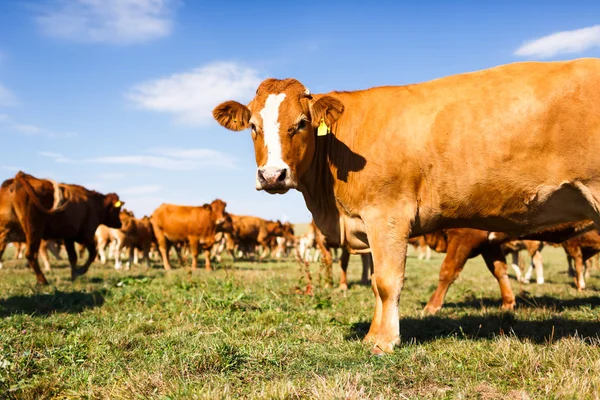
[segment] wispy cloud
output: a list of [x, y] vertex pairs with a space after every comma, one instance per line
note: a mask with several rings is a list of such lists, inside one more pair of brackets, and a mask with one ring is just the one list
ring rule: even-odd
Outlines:
[[29, 124], [24, 124], [14, 120], [9, 115], [5, 114], [0, 114], [0, 123], [4, 124], [11, 130], [20, 134], [31, 136], [41, 136], [51, 138], [69, 138], [79, 136], [75, 133], [71, 132], [57, 132], [46, 129], [35, 125]]
[[55, 162], [64, 163], [83, 163], [98, 164], [127, 165], [147, 167], [175, 171], [190, 171], [208, 167], [237, 168], [235, 160], [232, 156], [215, 150], [198, 148], [194, 149], [184, 149], [169, 148], [165, 149], [152, 149], [147, 151], [143, 154], [114, 156], [104, 156], [79, 159], [71, 159], [58, 153], [42, 152], [37, 153], [41, 156], [52, 158]]
[[51, 37], [79, 42], [119, 44], [132, 44], [145, 42], [167, 36], [172, 32], [174, 11], [178, 0], [49, 0], [41, 9], [36, 21], [43, 33]]
[[600, 25], [597, 25], [575, 30], [558, 32], [532, 40], [526, 42], [514, 52], [514, 55], [528, 57], [550, 58], [560, 54], [575, 53], [579, 53], [595, 47], [600, 47]]
[[10, 90], [0, 83], [0, 106], [11, 106], [17, 104], [17, 98]]
[[250, 100], [262, 79], [259, 72], [252, 68], [232, 62], [216, 62], [185, 73], [181, 73], [135, 85], [125, 96], [137, 107], [148, 110], [173, 114], [177, 121], [188, 124], [197, 125], [202, 125], [212, 121], [212, 109], [222, 101], [234, 99], [241, 101]]

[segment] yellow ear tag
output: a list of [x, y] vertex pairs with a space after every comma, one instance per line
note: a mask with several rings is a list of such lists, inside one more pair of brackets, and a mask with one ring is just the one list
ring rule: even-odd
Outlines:
[[114, 205], [116, 207], [120, 207], [122, 205], [121, 201], [117, 201]]
[[322, 118], [317, 130], [317, 136], [323, 136], [327, 135], [330, 131], [330, 129], [326, 124], [324, 120], [324, 118]]

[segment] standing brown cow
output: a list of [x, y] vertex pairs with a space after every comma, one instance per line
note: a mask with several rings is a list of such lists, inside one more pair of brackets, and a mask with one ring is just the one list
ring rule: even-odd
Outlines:
[[222, 126], [235, 131], [251, 128], [257, 166], [256, 189], [282, 194], [293, 188], [300, 191], [318, 226], [328, 238], [357, 252], [372, 252], [375, 272], [372, 280], [375, 304], [371, 325], [365, 340], [373, 345], [373, 353], [391, 352], [400, 341], [398, 305], [404, 281], [408, 238], [443, 229], [461, 227], [524, 234], [562, 223], [591, 219], [600, 227], [600, 130], [600, 59], [544, 63], [517, 63], [406, 86], [386, 86], [360, 90], [313, 94], [297, 79], [267, 79], [260, 84], [254, 97], [247, 106], [234, 101], [223, 102], [214, 109], [213, 116]]
[[[101, 223], [116, 228], [120, 227], [119, 213], [122, 203], [115, 193], [104, 195], [77, 185], [56, 183], [45, 179], [39, 179], [19, 171], [15, 178], [4, 181], [0, 189], [0, 258], [8, 241], [26, 241], [26, 256], [30, 267], [34, 270], [38, 283], [43, 284], [48, 283], [38, 264], [38, 251], [42, 239], [63, 239], [69, 258], [72, 279], [87, 272], [96, 255], [96, 247], [94, 237], [95, 230]], [[83, 267], [77, 269], [77, 257], [74, 242], [84, 243], [90, 255]]]
[[216, 232], [221, 229], [227, 220], [225, 211], [226, 203], [219, 199], [215, 199], [212, 203], [201, 206], [186, 206], [167, 204], [163, 204], [156, 209], [150, 219], [163, 261], [164, 269], [171, 270], [168, 254], [171, 244], [178, 242], [189, 242], [192, 258], [192, 270], [197, 269], [197, 259], [200, 245], [205, 255], [205, 270], [212, 270], [210, 259], [210, 250], [214, 243]]

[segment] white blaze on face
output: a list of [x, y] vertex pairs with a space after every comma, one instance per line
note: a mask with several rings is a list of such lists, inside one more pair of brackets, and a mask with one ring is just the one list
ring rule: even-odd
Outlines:
[[266, 164], [260, 167], [275, 167], [281, 169], [288, 168], [287, 164], [282, 159], [281, 143], [279, 133], [280, 124], [278, 120], [280, 103], [282, 103], [286, 95], [284, 92], [279, 94], [270, 94], [265, 102], [265, 106], [260, 112], [263, 122], [264, 141], [268, 156]]

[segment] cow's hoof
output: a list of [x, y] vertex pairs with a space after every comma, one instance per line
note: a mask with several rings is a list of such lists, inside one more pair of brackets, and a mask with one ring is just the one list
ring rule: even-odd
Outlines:
[[536, 283], [539, 285], [544, 284], [545, 282], [544, 278], [540, 278], [542, 279], [537, 279]]
[[382, 356], [385, 354], [389, 354], [393, 353], [394, 347], [400, 344], [400, 338], [390, 340], [378, 340], [373, 346], [371, 351], [372, 355], [377, 356]]
[[516, 305], [516, 303], [514, 300], [511, 302], [507, 302], [502, 304], [502, 310], [507, 311], [513, 311]]
[[429, 315], [435, 315], [441, 308], [441, 306], [437, 306], [429, 305], [429, 304], [425, 306], [422, 312], [422, 314], [426, 316]]
[[338, 290], [343, 291], [347, 291], [348, 289], [348, 285], [346, 284], [340, 284], [338, 288]]

